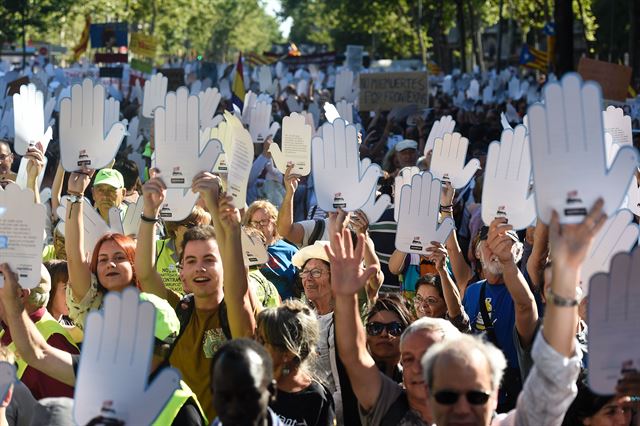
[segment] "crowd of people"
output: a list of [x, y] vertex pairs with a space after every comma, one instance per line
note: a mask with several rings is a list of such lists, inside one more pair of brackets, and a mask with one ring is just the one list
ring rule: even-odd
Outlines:
[[[456, 130], [469, 139], [468, 157], [485, 162], [489, 142], [501, 139], [501, 115], [509, 105], [522, 118], [526, 112], [526, 99], [460, 107], [440, 84], [430, 98], [431, 109], [417, 109], [404, 117], [396, 111], [353, 112], [360, 138], [359, 155], [383, 167], [376, 197], [389, 196], [392, 204], [374, 221], [361, 210], [325, 212], [317, 206], [313, 176], [297, 176], [291, 163], [284, 174], [275, 167], [269, 146], [282, 143], [280, 130], [256, 145], [245, 207], [238, 209], [226, 191], [226, 175], [199, 169], [190, 186], [199, 199], [186, 219], [175, 222], [161, 218], [170, 171], [152, 168], [153, 132], [138, 149], [147, 163], [144, 171], [131, 157], [131, 148], [123, 144], [111, 166], [96, 171], [86, 167], [69, 173], [62, 168], [57, 128], [46, 152], [37, 144], [27, 148], [27, 186], [47, 208], [48, 218], [40, 285], [26, 290], [8, 264], [0, 264], [5, 285], [0, 289], [1, 359], [16, 364], [18, 379], [0, 405], [0, 425], [73, 424], [74, 387], [86, 336], [88, 314], [103, 308], [108, 295], [134, 287], [156, 310], [150, 381], [168, 366], [180, 371], [180, 385], [152, 424], [163, 425], [442, 425], [580, 425], [591, 426], [628, 425], [638, 421], [639, 373], [626, 371], [615, 394], [601, 395], [590, 390], [587, 373], [588, 320], [580, 290], [580, 272], [594, 238], [606, 220], [602, 200], [595, 203], [579, 223], [562, 225], [556, 213], [547, 225], [539, 220], [518, 233], [503, 217], [484, 224], [480, 215], [483, 167], [462, 190], [443, 183], [438, 220], [452, 219], [456, 228], [444, 242], [433, 242], [424, 255], [403, 252], [395, 247], [394, 202], [399, 202], [393, 180], [407, 167], [430, 170], [430, 152], [424, 152], [429, 132], [435, 121], [452, 115]], [[141, 212], [138, 230], [128, 233], [107, 232], [94, 243], [87, 238], [87, 211], [95, 212], [108, 224], [114, 207], [122, 219], [136, 205]], [[11, 139], [0, 141], [0, 183], [3, 188], [15, 182], [19, 161]], [[263, 264], [244, 265], [243, 232], [262, 243], [268, 256]], [[308, 94], [297, 94], [294, 86], [280, 88], [304, 107], [332, 100], [331, 89], [313, 90]], [[130, 121], [141, 114], [141, 102], [126, 95], [120, 103], [120, 117]], [[291, 112], [285, 97], [275, 97], [271, 108], [274, 121], [279, 122]], [[222, 99], [217, 111], [234, 110], [230, 99]], [[40, 199], [44, 188], [50, 188], [51, 197]], [[112, 424], [103, 419], [93, 424]]]

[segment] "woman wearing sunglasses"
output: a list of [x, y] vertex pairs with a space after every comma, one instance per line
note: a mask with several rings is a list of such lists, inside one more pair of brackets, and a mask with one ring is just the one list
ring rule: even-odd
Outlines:
[[365, 317], [365, 327], [367, 334], [367, 344], [371, 356], [380, 370], [397, 383], [402, 383], [402, 368], [400, 364], [400, 350], [399, 346], [400, 336], [413, 320], [411, 314], [398, 294], [388, 293], [381, 294], [375, 303], [369, 310]]

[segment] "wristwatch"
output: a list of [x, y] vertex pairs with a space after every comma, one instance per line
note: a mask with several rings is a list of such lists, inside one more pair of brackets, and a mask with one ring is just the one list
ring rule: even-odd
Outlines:
[[70, 204], [80, 203], [82, 202], [84, 198], [82, 195], [72, 194], [67, 196]]
[[579, 303], [578, 299], [573, 299], [565, 298], [554, 293], [549, 289], [545, 295], [547, 302], [551, 303], [556, 306], [561, 307], [576, 307]]

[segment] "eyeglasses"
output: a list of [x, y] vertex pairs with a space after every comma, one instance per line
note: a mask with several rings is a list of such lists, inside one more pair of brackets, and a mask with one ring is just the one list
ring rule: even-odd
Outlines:
[[264, 220], [256, 221], [250, 221], [250, 224], [254, 227], [263, 227], [268, 225], [271, 223], [272, 219], [262, 219]]
[[368, 335], [374, 336], [378, 336], [382, 334], [383, 330], [386, 330], [389, 335], [396, 337], [400, 336], [404, 330], [404, 327], [401, 323], [396, 321], [397, 322], [385, 323], [375, 322], [371, 322], [366, 324], [366, 330]]
[[414, 301], [414, 305], [418, 309], [423, 309], [425, 305], [429, 305], [431, 306], [436, 305], [439, 303], [439, 299], [435, 298], [436, 297], [431, 296], [424, 298], [418, 295], [416, 295], [413, 300]]
[[0, 154], [0, 161], [4, 161], [8, 158], [12, 156], [11, 152], [10, 154]]
[[327, 270], [323, 270], [318, 268], [314, 268], [314, 269], [302, 271], [299, 275], [301, 279], [305, 279], [309, 276], [312, 278], [316, 279], [321, 277], [324, 272], [328, 272]]
[[187, 223], [182, 224], [179, 226], [182, 226], [188, 229], [191, 229], [199, 225], [197, 223], [189, 222]]
[[445, 405], [452, 405], [456, 403], [461, 395], [465, 395], [468, 403], [472, 405], [482, 405], [486, 404], [490, 396], [490, 394], [484, 391], [472, 390], [465, 393], [461, 393], [453, 391], [447, 390], [443, 390], [435, 393], [434, 396], [435, 400], [440, 404]]

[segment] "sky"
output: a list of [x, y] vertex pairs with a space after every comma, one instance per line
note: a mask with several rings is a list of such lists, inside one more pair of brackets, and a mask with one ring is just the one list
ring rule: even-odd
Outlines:
[[[265, 0], [265, 7], [268, 13], [274, 16], [281, 10], [281, 4], [280, 0]], [[292, 24], [292, 20], [289, 16], [286, 20], [280, 22], [280, 30], [282, 33], [284, 38], [288, 38]]]

